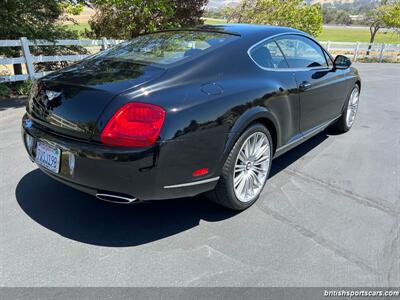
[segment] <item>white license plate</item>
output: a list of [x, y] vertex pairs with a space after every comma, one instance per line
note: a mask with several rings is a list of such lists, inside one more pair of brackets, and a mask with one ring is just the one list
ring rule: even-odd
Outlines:
[[38, 141], [37, 143], [36, 154], [36, 158], [35, 160], [37, 164], [55, 173], [58, 173], [59, 171], [61, 151], [60, 149], [50, 146], [49, 144]]

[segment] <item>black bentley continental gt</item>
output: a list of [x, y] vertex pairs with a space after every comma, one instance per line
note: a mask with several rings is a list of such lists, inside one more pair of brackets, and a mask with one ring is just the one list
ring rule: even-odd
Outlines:
[[204, 193], [217, 203], [236, 210], [246, 209], [257, 200], [267, 180], [273, 159], [296, 146], [329, 126], [335, 127], [337, 131], [346, 132], [352, 127], [358, 107], [361, 84], [357, 70], [352, 67], [348, 58], [339, 55], [335, 59], [311, 37], [303, 32], [289, 28], [252, 25], [217, 25], [185, 30], [169, 30], [144, 35], [105, 50], [78, 63], [44, 77], [34, 84], [22, 123], [23, 140], [30, 157], [46, 174], [77, 189], [94, 195], [100, 199], [119, 203], [193, 196]]

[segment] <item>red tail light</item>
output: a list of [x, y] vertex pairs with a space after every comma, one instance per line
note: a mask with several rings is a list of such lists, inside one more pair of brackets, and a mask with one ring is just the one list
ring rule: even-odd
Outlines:
[[113, 115], [106, 125], [101, 134], [101, 142], [108, 145], [128, 147], [146, 147], [154, 144], [158, 137], [165, 118], [165, 110], [157, 106], [149, 104], [132, 102], [124, 105]]

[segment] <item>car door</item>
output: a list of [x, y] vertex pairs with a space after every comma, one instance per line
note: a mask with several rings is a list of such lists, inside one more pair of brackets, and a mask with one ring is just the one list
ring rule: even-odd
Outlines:
[[276, 39], [276, 41], [284, 54], [289, 67], [294, 71], [298, 86], [300, 101], [300, 131], [306, 132], [320, 126], [320, 125], [339, 116], [345, 100], [346, 83], [341, 70], [334, 70], [332, 61], [319, 44], [307, 37], [302, 35], [286, 35]]
[[283, 54], [276, 43], [273, 39], [268, 39], [258, 43], [249, 49], [249, 54], [251, 58], [260, 68], [266, 71], [261, 73], [268, 96], [268, 100], [263, 103], [270, 111], [273, 111], [279, 123], [280, 131], [280, 143], [283, 145], [287, 144], [301, 136], [300, 127], [300, 107], [299, 96], [297, 92], [297, 84], [294, 73], [290, 70]]

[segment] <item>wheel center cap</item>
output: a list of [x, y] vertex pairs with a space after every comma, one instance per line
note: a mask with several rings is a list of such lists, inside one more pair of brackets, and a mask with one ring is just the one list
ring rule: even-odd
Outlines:
[[252, 165], [252, 161], [251, 163], [250, 161], [246, 163], [246, 169], [248, 172], [251, 168], [253, 164]]

